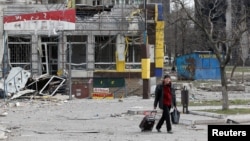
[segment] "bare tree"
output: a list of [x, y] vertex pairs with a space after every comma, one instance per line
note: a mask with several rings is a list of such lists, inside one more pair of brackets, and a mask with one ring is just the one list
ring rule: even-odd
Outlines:
[[[247, 3], [245, 2], [247, 1], [237, 1], [239, 2], [232, 4], [230, 2], [228, 7], [234, 11], [233, 13], [232, 11], [232, 16], [234, 20], [230, 23], [238, 23], [236, 24], [231, 26], [232, 28], [233, 29], [234, 29], [236, 25], [236, 28], [240, 28], [242, 30], [247, 30], [247, 23], [248, 25], [247, 17], [249, 9], [246, 8]], [[231, 74], [230, 78], [232, 78], [235, 70], [236, 68], [242, 60], [242, 65], [244, 69], [245, 66], [247, 58], [248, 60], [249, 48], [249, 31], [247, 31], [243, 33], [241, 39], [240, 38], [239, 48], [234, 49], [236, 53], [238, 50], [238, 55], [236, 55], [236, 58], [234, 62], [234, 66], [231, 72]], [[242, 71], [242, 82], [244, 82], [244, 70], [243, 68]], [[232, 18], [229, 20], [232, 21]]]
[[[172, 5], [171, 12], [168, 16], [164, 18], [166, 19], [165, 29], [168, 29], [168, 32], [166, 34], [167, 39], [165, 39], [167, 47], [166, 49], [167, 49], [168, 56], [174, 55], [174, 58], [178, 57], [177, 56], [192, 52], [193, 51], [197, 49], [195, 43], [197, 43], [193, 39], [192, 37], [195, 35], [194, 30], [193, 24], [191, 20], [187, 18], [185, 11], [176, 3], [177, 4]], [[173, 70], [175, 66], [175, 62], [171, 64], [168, 65], [172, 65]], [[186, 10], [193, 10], [188, 8], [187, 8]]]
[[[169, 24], [172, 25], [174, 25], [174, 29], [176, 33], [177, 31], [176, 35], [179, 40], [177, 39], [176, 40], [177, 47], [175, 52], [176, 56], [178, 54], [182, 54], [191, 53], [189, 52], [197, 49], [193, 47], [194, 45], [194, 43], [191, 38], [190, 33], [193, 33], [194, 35], [194, 29], [193, 24], [191, 20], [187, 18], [186, 14], [183, 8], [180, 7], [178, 10], [178, 6], [175, 6], [171, 14], [172, 18], [170, 18]], [[186, 10], [188, 11], [192, 11], [192, 9], [187, 8]], [[193, 42], [188, 42], [191, 41]]]
[[186, 13], [188, 18], [193, 21], [196, 27], [201, 30], [208, 44], [207, 48], [212, 50], [216, 56], [218, 60], [220, 65], [221, 83], [222, 89], [221, 88], [222, 96], [222, 110], [229, 110], [228, 95], [228, 89], [226, 71], [226, 67], [229, 63], [232, 50], [232, 48], [237, 47], [240, 41], [243, 34], [246, 30], [241, 23], [242, 19], [235, 23], [234, 28], [227, 24], [231, 24], [229, 19], [227, 22], [226, 18], [230, 18], [231, 12], [228, 8], [228, 4], [231, 4], [231, 0], [194, 0], [195, 4], [195, 13], [190, 13], [190, 11], [186, 10], [186, 3], [182, 0], [175, 0], [174, 2], [179, 3]]
[[[247, 32], [245, 32], [242, 37], [241, 41], [240, 41], [241, 55], [242, 53], [241, 58], [243, 62], [242, 67], [243, 65], [243, 69], [245, 67], [245, 63], [247, 58], [248, 58], [249, 48], [249, 33]], [[242, 70], [242, 84], [244, 81], [244, 70]]]

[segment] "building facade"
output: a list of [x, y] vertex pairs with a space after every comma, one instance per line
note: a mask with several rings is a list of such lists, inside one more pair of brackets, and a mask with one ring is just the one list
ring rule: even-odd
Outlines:
[[[150, 87], [156, 83], [156, 78], [161, 77], [163, 72], [164, 41], [164, 26], [162, 10], [162, 5], [159, 3], [147, 3], [143, 0], [82, 0], [70, 1], [63, 3], [64, 1], [29, 0], [25, 1], [19, 0], [20, 1], [5, 2], [1, 5], [2, 25], [3, 29], [0, 30], [3, 36], [0, 40], [3, 45], [0, 50], [2, 61], [2, 73], [4, 77], [12, 67], [19, 67], [31, 71], [32, 76], [49, 75], [56, 75], [63, 72], [70, 72], [70, 77], [72, 81], [72, 85], [82, 83], [92, 83], [93, 87], [114, 87], [113, 93], [122, 93], [122, 95], [132, 93], [143, 93], [142, 87]], [[124, 86], [116, 83], [123, 82], [124, 79]], [[145, 8], [148, 13], [145, 15]], [[105, 81], [105, 85], [100, 84]], [[125, 90], [120, 88], [125, 86]]]

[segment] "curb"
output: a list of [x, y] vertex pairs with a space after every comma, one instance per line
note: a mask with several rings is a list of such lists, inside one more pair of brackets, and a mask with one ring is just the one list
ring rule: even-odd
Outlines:
[[[188, 111], [188, 114], [186, 114], [182, 113], [180, 119], [179, 124], [188, 125], [197, 125], [216, 124], [239, 124], [246, 123], [250, 124], [250, 114], [244, 115], [228, 115], [212, 113], [207, 112], [195, 111]], [[150, 114], [153, 110], [129, 110], [128, 109], [127, 114], [132, 115], [146, 115]], [[196, 118], [192, 116], [191, 115], [197, 115], [197, 118]], [[161, 112], [156, 110], [157, 114], [159, 112]], [[191, 116], [185, 116], [183, 115], [189, 115]], [[202, 117], [199, 117], [200, 116]]]
[[198, 124], [196, 125], [201, 124], [235, 124], [246, 123], [250, 123], [250, 114], [242, 115], [228, 115], [212, 113], [205, 112], [189, 111], [189, 114], [204, 116], [213, 118], [217, 118], [215, 119], [210, 119], [196, 120], [192, 120], [188, 123], [194, 124]]
[[194, 111], [189, 111], [189, 114], [197, 115], [209, 117], [213, 118], [222, 119], [226, 118], [226, 115], [213, 113], [204, 112], [198, 111], [200, 112]]

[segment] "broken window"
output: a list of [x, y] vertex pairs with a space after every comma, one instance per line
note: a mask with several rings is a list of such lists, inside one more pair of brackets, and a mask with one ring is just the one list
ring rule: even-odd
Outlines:
[[141, 38], [136, 36], [127, 36], [129, 37], [125, 37], [127, 38], [128, 50], [126, 54], [126, 68], [129, 69], [140, 69], [141, 67], [141, 44], [143, 44]]
[[31, 46], [31, 36], [9, 36], [8, 39], [9, 58], [9, 62], [12, 68], [13, 67], [20, 67], [25, 69], [29, 69], [30, 68], [30, 64]]
[[95, 39], [95, 68], [100, 69], [104, 69], [115, 70], [116, 68], [116, 51], [117, 53], [116, 47], [119, 46], [124, 46], [124, 50], [120, 52], [124, 52], [126, 66], [124, 66], [128, 69], [140, 69], [141, 67], [141, 47], [142, 41], [140, 37], [124, 37], [124, 35], [121, 39], [123, 40], [118, 44], [122, 44], [124, 45], [119, 45], [117, 44], [117, 40], [118, 36], [117, 35], [114, 35], [110, 36], [96, 36]]
[[95, 36], [95, 68], [106, 69], [115, 69], [115, 50], [116, 52], [115, 46], [116, 40], [116, 36]]
[[[86, 69], [86, 62], [87, 44], [87, 36], [76, 35], [74, 36], [68, 36], [67, 39], [67, 56], [69, 56], [69, 48], [71, 47], [72, 54], [71, 55], [71, 69], [76, 70], [81, 70]], [[68, 57], [67, 58], [67, 62], [69, 62], [70, 61]]]
[[[61, 3], [61, 4], [65, 3], [65, 0], [48, 0], [48, 4], [57, 4]], [[45, 3], [44, 1], [43, 3]]]

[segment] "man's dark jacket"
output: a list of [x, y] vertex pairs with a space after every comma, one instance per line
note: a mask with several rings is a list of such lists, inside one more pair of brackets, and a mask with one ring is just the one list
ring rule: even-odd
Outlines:
[[[161, 84], [163, 83], [159, 84], [156, 86], [155, 93], [154, 107], [158, 107], [157, 106], [159, 102], [159, 108], [162, 109], [163, 109], [163, 95], [164, 97], [163, 90], [163, 84]], [[173, 85], [171, 83], [171, 87], [170, 89], [172, 98], [171, 103], [172, 103], [171, 107], [174, 107], [172, 106], [176, 107], [176, 98], [175, 89]]]

